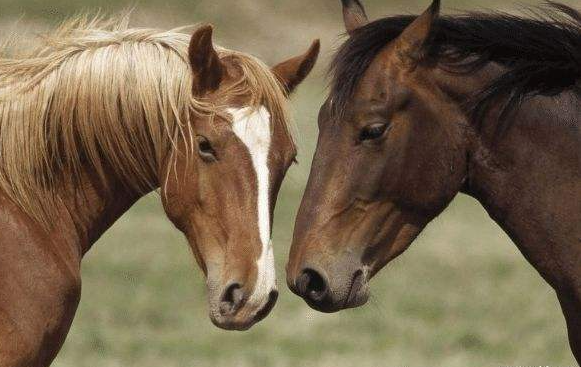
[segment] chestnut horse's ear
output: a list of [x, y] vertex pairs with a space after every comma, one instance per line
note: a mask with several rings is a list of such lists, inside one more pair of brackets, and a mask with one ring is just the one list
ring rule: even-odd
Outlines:
[[355, 30], [369, 23], [365, 10], [363, 6], [359, 0], [341, 0], [343, 7], [343, 16], [346, 29], [348, 34], [352, 34]]
[[305, 54], [292, 58], [279, 64], [272, 68], [272, 70], [284, 87], [287, 95], [293, 92], [296, 87], [303, 81], [313, 68], [317, 60], [320, 49], [320, 42], [318, 39], [313, 42], [308, 50]]
[[430, 37], [435, 22], [439, 16], [441, 0], [433, 0], [433, 2], [429, 8], [408, 26], [404, 30], [401, 35], [397, 38], [395, 45], [397, 51], [404, 63], [412, 68], [420, 61], [423, 56], [425, 43], [427, 42]]
[[190, 42], [188, 52], [189, 61], [193, 72], [193, 91], [194, 95], [200, 96], [206, 93], [214, 91], [218, 88], [222, 80], [225, 69], [214, 47], [212, 40], [213, 27], [210, 25], [204, 25], [197, 29], [192, 36]]

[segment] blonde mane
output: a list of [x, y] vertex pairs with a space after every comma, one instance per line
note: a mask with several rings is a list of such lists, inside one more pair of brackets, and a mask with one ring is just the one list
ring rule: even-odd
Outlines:
[[[0, 188], [29, 215], [42, 224], [48, 225], [59, 200], [57, 189], [65, 176], [78, 179], [87, 167], [96, 172], [105, 184], [106, 167], [114, 170], [115, 175], [126, 185], [144, 193], [155, 189], [161, 179], [157, 177], [163, 158], [176, 152], [176, 139], [185, 136], [185, 129], [191, 129], [191, 114], [216, 114], [222, 106], [214, 106], [192, 97], [192, 74], [188, 63], [187, 50], [190, 36], [177, 30], [128, 29], [128, 15], [116, 19], [78, 17], [63, 24], [56, 31], [42, 37], [42, 44], [27, 55], [0, 59]], [[241, 67], [243, 78], [223, 93], [230, 95], [252, 95], [252, 105], [264, 104], [273, 114], [273, 121], [283, 121], [285, 132], [290, 135], [286, 126], [285, 97], [282, 89], [268, 67], [255, 57], [219, 47], [219, 57], [230, 57]]]

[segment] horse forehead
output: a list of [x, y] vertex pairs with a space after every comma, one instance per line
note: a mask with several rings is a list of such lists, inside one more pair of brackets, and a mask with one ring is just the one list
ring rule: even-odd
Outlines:
[[256, 108], [249, 107], [233, 108], [228, 108], [226, 111], [233, 117], [232, 129], [235, 134], [246, 146], [252, 155], [263, 153], [267, 153], [270, 147], [271, 139], [271, 115], [263, 105]]

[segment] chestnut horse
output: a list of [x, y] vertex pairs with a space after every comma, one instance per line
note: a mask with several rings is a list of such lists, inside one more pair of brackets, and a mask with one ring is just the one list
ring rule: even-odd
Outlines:
[[211, 25], [199, 27], [192, 36], [174, 31], [126, 28], [126, 21], [86, 20], [71, 21], [43, 39], [43, 44], [25, 57], [0, 59], [0, 367], [49, 366], [64, 341], [79, 301], [81, 285], [80, 262], [97, 239], [143, 195], [159, 187], [167, 216], [186, 236], [194, 254], [207, 279], [210, 319], [224, 329], [247, 329], [268, 314], [277, 298], [272, 247], [270, 240], [272, 215], [279, 187], [296, 153], [285, 112], [287, 96], [309, 73], [316, 60], [320, 46], [316, 40], [306, 54], [291, 59], [271, 69], [253, 56], [213, 46]]
[[557, 293], [568, 327], [570, 344], [577, 360], [581, 361], [581, 15], [570, 7], [553, 3], [546, 9], [532, 11], [537, 16], [526, 18], [500, 13], [472, 13], [451, 17], [439, 17], [439, 0], [419, 17], [395, 16], [369, 23], [359, 0], [344, 0], [344, 17], [349, 37], [339, 50], [331, 66], [333, 80], [330, 95], [319, 114], [319, 138], [310, 176], [298, 215], [287, 271], [287, 280], [291, 289], [318, 310], [331, 312], [364, 304], [368, 297], [368, 281], [385, 265], [405, 250], [428, 223], [442, 212], [459, 192], [474, 196], [512, 239], [526, 258]]

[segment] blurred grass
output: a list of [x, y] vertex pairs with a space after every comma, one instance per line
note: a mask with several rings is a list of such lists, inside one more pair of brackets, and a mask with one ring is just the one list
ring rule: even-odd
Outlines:
[[[271, 63], [301, 52], [316, 37], [323, 38], [323, 57], [312, 77], [300, 88], [293, 101], [295, 119], [298, 125], [299, 165], [292, 168], [280, 194], [275, 216], [274, 237], [280, 294], [278, 304], [268, 318], [244, 333], [221, 331], [208, 320], [203, 276], [181, 235], [166, 219], [156, 195], [145, 197], [96, 244], [83, 263], [83, 294], [78, 313], [64, 348], [54, 363], [56, 367], [263, 366], [447, 366], [452, 367], [518, 365], [576, 366], [568, 347], [564, 323], [554, 294], [518, 252], [516, 248], [473, 199], [460, 195], [446, 212], [429, 227], [406, 253], [376, 276], [372, 283], [373, 298], [366, 307], [329, 315], [318, 313], [288, 291], [284, 281], [284, 271], [296, 210], [302, 194], [317, 133], [316, 117], [325, 93], [324, 67], [342, 29], [339, 0], [308, 1], [226, 0], [144, 0], [136, 3], [110, 0], [0, 0], [0, 29], [32, 33], [82, 10], [113, 12], [135, 5], [134, 25], [172, 27], [204, 21], [216, 24], [218, 38], [223, 45], [256, 54]], [[390, 13], [419, 12], [428, 1], [411, 0], [375, 1], [365, 0], [371, 18]], [[443, 2], [447, 10], [483, 7], [509, 9], [516, 8], [505, 1], [476, 1], [448, 0]]]

